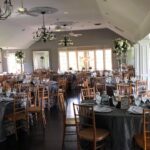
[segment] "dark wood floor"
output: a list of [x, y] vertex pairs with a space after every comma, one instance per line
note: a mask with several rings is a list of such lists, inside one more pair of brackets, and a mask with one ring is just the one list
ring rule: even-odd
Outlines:
[[[6, 142], [0, 143], [0, 150], [61, 150], [61, 145], [62, 125], [62, 119], [60, 114], [59, 113], [57, 106], [56, 106], [52, 108], [51, 109], [50, 111], [46, 111], [47, 120], [47, 124], [45, 132], [45, 134], [43, 134], [43, 131], [41, 126], [34, 126], [32, 127], [29, 135], [22, 133], [19, 134], [19, 141], [16, 141], [15, 136], [15, 135], [9, 136]], [[74, 116], [73, 115], [73, 102], [78, 103], [80, 100], [79, 92], [77, 91], [71, 91], [68, 93], [67, 100], [67, 111], [68, 117]], [[64, 150], [76, 150], [77, 148], [76, 139], [75, 135], [74, 138], [72, 135], [71, 139], [75, 141], [73, 142], [66, 142], [65, 145]]]

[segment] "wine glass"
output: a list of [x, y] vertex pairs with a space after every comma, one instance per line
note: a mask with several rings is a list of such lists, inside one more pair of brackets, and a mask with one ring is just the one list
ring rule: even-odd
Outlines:
[[112, 102], [115, 107], [117, 106], [118, 102], [115, 97], [112, 97]]

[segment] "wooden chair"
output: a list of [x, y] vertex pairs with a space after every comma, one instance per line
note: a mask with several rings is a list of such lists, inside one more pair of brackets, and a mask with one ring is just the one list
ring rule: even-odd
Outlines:
[[[65, 104], [64, 97], [63, 93], [58, 93], [58, 104], [59, 108], [62, 113], [63, 121], [63, 132], [62, 137], [63, 135], [62, 140], [62, 150], [64, 148], [65, 136], [68, 135], [76, 135], [76, 133], [70, 131], [70, 133], [66, 132], [66, 128], [69, 127], [76, 127], [75, 120], [75, 118], [67, 118], [66, 109]], [[68, 142], [74, 142], [72, 141], [65, 141]]]
[[139, 94], [143, 94], [147, 91], [148, 87], [148, 83], [147, 80], [138, 80], [136, 83], [136, 92], [139, 96]]
[[93, 99], [94, 101], [95, 97], [95, 88], [84, 88], [86, 89], [81, 89], [81, 98], [82, 100], [86, 100], [91, 99], [92, 100]]
[[98, 77], [96, 78], [95, 79], [95, 86], [96, 92], [101, 92], [106, 91], [106, 77]]
[[65, 94], [63, 95], [66, 96], [67, 86], [67, 80], [65, 79], [59, 79], [58, 82], [58, 91]]
[[[28, 119], [27, 111], [25, 105], [23, 105], [23, 101], [22, 96], [18, 95], [20, 96], [16, 95], [18, 96], [15, 96], [13, 103], [13, 113], [6, 116], [5, 117], [6, 119], [13, 122], [14, 123], [14, 127], [16, 136], [16, 140], [18, 140], [17, 130], [23, 128], [25, 128], [27, 131], [28, 133], [28, 126], [29, 128]], [[19, 121], [25, 121], [24, 123]]]
[[[37, 91], [38, 99], [41, 99], [43, 102], [43, 104], [46, 104], [47, 101], [47, 105], [49, 103], [50, 93], [49, 92], [49, 88], [47, 86], [43, 85], [39, 85], [38, 87], [37, 85]], [[44, 106], [43, 105], [43, 107], [44, 107]]]
[[129, 95], [132, 94], [132, 86], [129, 84], [124, 83], [121, 83], [117, 84], [117, 90], [118, 90], [120, 95], [127, 95], [125, 94]]
[[[93, 108], [93, 106], [87, 105], [77, 104], [73, 104], [74, 112], [75, 117], [77, 134], [78, 150], [81, 148], [80, 143], [80, 139], [86, 140], [92, 142], [92, 146], [91, 150], [95, 150], [99, 148], [102, 148], [105, 144], [105, 139], [109, 136], [109, 132], [108, 131], [104, 129], [96, 128], [95, 118], [95, 114]], [[100, 145], [96, 142], [100, 142], [101, 143]]]
[[150, 109], [144, 109], [143, 114], [143, 119], [144, 117], [143, 121], [144, 119], [143, 128], [143, 134], [138, 134], [134, 136], [135, 143], [141, 148], [144, 150], [150, 150]]
[[[33, 114], [31, 115], [35, 114], [38, 121], [42, 123], [43, 127], [44, 130], [46, 126], [46, 121], [44, 109], [44, 105], [43, 101], [44, 102], [42, 98], [40, 97], [38, 97], [38, 89], [36, 86], [34, 90], [33, 93], [34, 91], [34, 96], [32, 96], [31, 92], [33, 91], [29, 91], [28, 95], [28, 99], [27, 110], [28, 114]], [[43, 96], [43, 93], [42, 94]]]

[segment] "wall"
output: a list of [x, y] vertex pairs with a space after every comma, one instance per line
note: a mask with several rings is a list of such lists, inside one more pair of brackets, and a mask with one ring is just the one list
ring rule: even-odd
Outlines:
[[[83, 35], [79, 37], [71, 37], [74, 43], [74, 47], [70, 47], [72, 48], [76, 47], [89, 46], [93, 46], [99, 48], [112, 48], [113, 46], [113, 40], [119, 37], [121, 37], [112, 31], [108, 29], [102, 29], [96, 30], [96, 29], [94, 30], [77, 31], [73, 31], [76, 33], [80, 33]], [[53, 41], [49, 41], [45, 43], [44, 43], [40, 41], [35, 43], [28, 48], [29, 49], [23, 50], [26, 56], [25, 63], [25, 72], [31, 72], [33, 71], [32, 52], [32, 51], [37, 50], [47, 50], [49, 51], [50, 59], [50, 66], [52, 70], [56, 70], [57, 72], [58, 66], [58, 48], [60, 48], [60, 46], [58, 46], [58, 41], [63, 38], [64, 33], [57, 33], [56, 35], [57, 39]], [[7, 60], [3, 59], [3, 69], [4, 67], [6, 72], [7, 70], [7, 66], [6, 61]], [[113, 68], [117, 65], [116, 61], [113, 61]]]

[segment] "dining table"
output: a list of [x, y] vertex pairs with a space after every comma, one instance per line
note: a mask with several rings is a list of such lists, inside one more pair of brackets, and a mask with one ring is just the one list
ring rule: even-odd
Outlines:
[[110, 133], [110, 142], [107, 146], [108, 149], [115, 150], [133, 150], [133, 138], [135, 134], [140, 133], [142, 132], [143, 126], [142, 128], [143, 120], [143, 115], [138, 113], [132, 113], [125, 109], [117, 109], [119, 108], [105, 106], [105, 110], [104, 107], [102, 111], [102, 107], [104, 106], [100, 106], [96, 105], [97, 106], [94, 106], [95, 113], [96, 127], [99, 128], [107, 129]]
[[[107, 130], [110, 132], [110, 136], [106, 145], [106, 150], [133, 150], [134, 145], [133, 138], [135, 134], [142, 133], [143, 129], [143, 107], [139, 107], [135, 106], [134, 105], [129, 107], [129, 109], [123, 109], [112, 106], [107, 105], [97, 104], [97, 101], [95, 100], [83, 100], [81, 103], [81, 104], [86, 105], [93, 105], [94, 109], [95, 115], [96, 128], [102, 128]], [[89, 148], [88, 143], [86, 147], [87, 150]], [[86, 144], [82, 144], [85, 145], [86, 145]]]
[[5, 120], [5, 115], [6, 115], [12, 112], [13, 110], [13, 100], [12, 99], [8, 99], [4, 98], [5, 99], [1, 99], [0, 102], [0, 142], [1, 142], [5, 141], [7, 136], [7, 132], [5, 126], [5, 122], [4, 124]]

